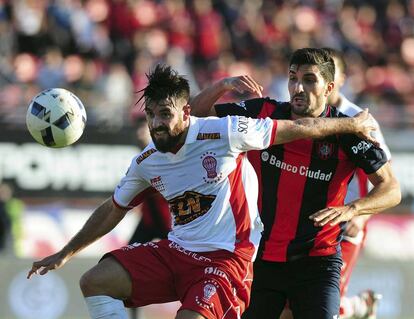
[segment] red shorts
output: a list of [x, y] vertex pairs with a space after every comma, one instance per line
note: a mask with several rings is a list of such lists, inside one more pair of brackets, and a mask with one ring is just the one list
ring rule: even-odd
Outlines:
[[192, 310], [208, 318], [238, 319], [249, 303], [252, 278], [252, 263], [230, 252], [223, 250], [199, 253], [188, 251], [177, 244], [168, 240], [130, 245], [109, 253], [117, 259], [130, 274], [132, 281], [132, 297], [124, 303], [128, 307], [138, 307], [150, 304], [170, 302], [179, 300], [182, 304], [181, 309]]
[[351, 275], [357, 260], [362, 247], [363, 247], [364, 241], [356, 244], [350, 242], [346, 240], [342, 240], [341, 245], [342, 256], [343, 264], [341, 271], [340, 291], [341, 297], [345, 295], [347, 291]]

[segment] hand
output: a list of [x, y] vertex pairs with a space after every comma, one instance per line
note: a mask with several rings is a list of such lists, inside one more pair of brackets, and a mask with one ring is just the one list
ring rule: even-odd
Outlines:
[[351, 219], [348, 223], [345, 229], [344, 235], [351, 237], [356, 237], [359, 233], [359, 232], [363, 230], [368, 219], [369, 219], [370, 215], [363, 215], [359, 216], [356, 216]]
[[262, 96], [263, 87], [256, 82], [253, 78], [248, 75], [243, 75], [241, 76], [231, 77], [223, 79], [223, 86], [224, 84], [226, 90], [228, 91], [235, 90], [239, 92], [240, 93], [245, 93], [247, 92], [253, 95], [255, 95], [259, 97], [263, 97]]
[[352, 206], [340, 206], [336, 207], [330, 207], [320, 210], [308, 217], [313, 220], [315, 227], [321, 227], [329, 223], [332, 226], [339, 224], [339, 223], [348, 221], [352, 219], [356, 214], [356, 209]]
[[372, 132], [378, 129], [378, 127], [375, 121], [372, 116], [368, 111], [368, 109], [365, 109], [359, 113], [354, 117], [352, 118], [355, 120], [356, 130], [355, 134], [361, 138], [366, 140], [370, 142], [376, 146], [379, 146], [379, 142], [371, 135]]
[[[31, 270], [28, 272], [27, 279], [30, 279], [33, 274], [36, 274], [45, 275], [48, 271], [60, 268], [66, 263], [69, 258], [60, 252], [57, 253], [49, 256], [39, 261], [33, 263]], [[39, 270], [40, 268], [40, 272], [38, 272]]]

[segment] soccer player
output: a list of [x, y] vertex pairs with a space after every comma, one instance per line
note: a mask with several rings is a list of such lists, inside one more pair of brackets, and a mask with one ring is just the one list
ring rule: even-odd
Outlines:
[[[339, 317], [341, 256], [340, 244], [347, 222], [356, 216], [376, 213], [399, 203], [401, 197], [399, 185], [394, 175], [383, 150], [353, 135], [331, 135], [317, 140], [304, 139], [281, 145], [275, 145], [265, 150], [248, 152], [248, 157], [255, 169], [259, 179], [259, 209], [264, 225], [264, 231], [254, 269], [254, 278], [250, 305], [242, 318], [278, 318], [283, 310], [287, 300], [295, 318], [307, 318], [330, 319]], [[270, 117], [276, 119], [335, 118], [346, 116], [327, 104], [327, 100], [334, 87], [335, 66], [333, 60], [327, 52], [321, 49], [307, 48], [295, 51], [290, 59], [288, 87], [290, 102], [279, 102], [266, 97], [220, 105], [210, 109], [220, 96], [231, 90], [246, 91], [261, 95], [261, 87], [248, 76], [225, 79], [204, 90], [193, 99], [195, 115], [216, 114], [220, 116], [231, 115], [240, 115], [258, 118]], [[357, 167], [362, 168], [374, 186], [366, 196], [344, 205], [347, 186]]]
[[[370, 215], [365, 215], [352, 218], [348, 223], [345, 229], [343, 238], [341, 245], [343, 264], [341, 271], [341, 283], [340, 287], [341, 297], [341, 318], [345, 319], [350, 318], [375, 318], [376, 306], [378, 295], [371, 290], [364, 291], [357, 296], [347, 297], [346, 294], [348, 288], [350, 277], [366, 237], [366, 226]], [[346, 64], [343, 55], [337, 50], [330, 48], [323, 48], [330, 54], [334, 61], [335, 65], [335, 86], [328, 99], [329, 104], [336, 107], [340, 112], [349, 116], [353, 116], [363, 110], [347, 99], [340, 91], [346, 80]], [[361, 169], [357, 169], [355, 175], [349, 183], [345, 203], [348, 203], [366, 195], [369, 191], [368, 187], [369, 185], [367, 176]], [[380, 129], [373, 132], [375, 137], [384, 151], [388, 160], [391, 160], [391, 154]]]
[[[258, 183], [254, 170], [245, 155], [248, 150], [268, 148], [271, 144], [285, 143], [301, 138], [321, 138], [328, 135], [354, 132], [373, 141], [370, 132], [373, 126], [367, 110], [354, 118], [340, 119], [305, 119], [291, 120], [254, 119], [238, 116], [202, 119], [190, 116], [189, 93], [189, 83], [169, 67], [159, 65], [148, 76], [148, 84], [143, 93], [145, 110], [152, 141], [132, 162], [125, 176], [116, 187], [114, 194], [97, 208], [82, 228], [59, 252], [33, 264], [27, 278], [38, 272], [42, 275], [53, 269], [61, 267], [78, 252], [113, 229], [131, 208], [135, 207], [152, 189], [156, 189], [168, 200], [173, 218], [173, 227], [166, 240], [127, 246], [104, 255], [100, 262], [81, 277], [80, 284], [91, 318], [127, 318], [124, 306], [135, 307], [178, 300], [183, 303], [175, 318], [182, 319], [221, 318], [237, 319], [248, 305], [252, 278], [252, 262], [255, 257], [263, 228], [257, 208]], [[319, 172], [320, 178], [329, 179], [329, 175]]]

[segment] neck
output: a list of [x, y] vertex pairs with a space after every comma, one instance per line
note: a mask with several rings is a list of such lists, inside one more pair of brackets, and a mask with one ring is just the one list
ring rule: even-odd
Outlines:
[[339, 92], [337, 93], [332, 93], [329, 97], [329, 105], [336, 107], [340, 106], [342, 101], [341, 94], [340, 96]]
[[291, 119], [294, 120], [300, 119], [303, 118], [316, 118], [320, 116], [324, 111], [326, 107], [326, 105], [324, 105], [324, 106], [312, 112], [312, 114], [300, 115], [297, 114], [291, 111]]
[[184, 127], [183, 133], [182, 133], [180, 138], [179, 141], [180, 144], [184, 144], [187, 136], [188, 134], [190, 124], [190, 120], [188, 118], [188, 120], [185, 124], [185, 129]]

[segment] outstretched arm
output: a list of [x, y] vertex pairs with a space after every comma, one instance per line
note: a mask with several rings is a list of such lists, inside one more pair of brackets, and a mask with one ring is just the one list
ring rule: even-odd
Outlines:
[[364, 139], [378, 146], [378, 142], [372, 137], [370, 133], [377, 128], [372, 117], [368, 112], [368, 110], [364, 110], [356, 116], [352, 118], [304, 118], [293, 121], [287, 120], [281, 120], [277, 121], [277, 126], [276, 137], [272, 144], [283, 144], [298, 139], [308, 138], [313, 139], [317, 139], [336, 134], [355, 134]]
[[241, 76], [231, 77], [223, 79], [204, 89], [201, 92], [191, 99], [190, 104], [192, 108], [192, 115], [200, 117], [207, 116], [215, 116], [216, 112], [214, 108], [214, 105], [219, 99], [221, 97], [228, 92], [235, 90], [241, 93], [249, 92], [254, 96], [262, 97], [263, 87], [258, 84], [254, 79], [247, 75], [243, 75]]
[[27, 276], [28, 280], [33, 274], [37, 274], [40, 268], [40, 275], [44, 275], [50, 270], [57, 269], [61, 267], [74, 255], [112, 230], [123, 218], [127, 211], [115, 206], [111, 198], [109, 198], [96, 209], [78, 233], [58, 252], [39, 261], [33, 263], [32, 267]]

